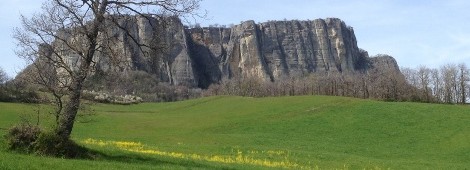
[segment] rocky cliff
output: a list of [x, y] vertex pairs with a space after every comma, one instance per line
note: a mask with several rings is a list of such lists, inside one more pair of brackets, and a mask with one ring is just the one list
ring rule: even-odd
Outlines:
[[[247, 21], [235, 26], [231, 28], [203, 28], [187, 29], [186, 34], [190, 37], [188, 42], [192, 48], [190, 50], [197, 64], [201, 77], [208, 78], [203, 81], [216, 82], [221, 78], [246, 77], [257, 77], [264, 80], [274, 81], [284, 77], [293, 76], [304, 76], [310, 73], [321, 71], [326, 72], [330, 71], [335, 72], [351, 72], [365, 69], [364, 60], [364, 53], [358, 48], [353, 29], [340, 20], [335, 18], [330, 18], [326, 19], [318, 19], [311, 21], [274, 21], [257, 24], [253, 21]], [[205, 75], [215, 75], [212, 77], [205, 77]]]
[[[159, 80], [173, 84], [184, 84], [192, 86], [206, 87], [223, 79], [254, 77], [266, 81], [274, 81], [291, 76], [304, 76], [316, 72], [338, 72], [346, 74], [352, 72], [364, 72], [376, 61], [388, 61], [396, 63], [393, 58], [385, 60], [377, 59], [370, 59], [365, 51], [358, 48], [354, 30], [339, 19], [335, 18], [319, 19], [308, 21], [271, 21], [257, 24], [253, 21], [247, 21], [229, 28], [220, 27], [190, 28], [184, 27], [180, 20], [176, 18], [158, 19], [148, 20], [141, 17], [132, 17], [128, 16], [118, 21], [129, 30], [128, 34], [114, 28], [113, 36], [119, 37], [119, 41], [114, 42], [113, 48], [121, 50], [122, 55], [119, 67], [111, 66], [112, 61], [106, 60], [105, 54], [98, 54], [96, 69], [104, 71], [119, 69], [119, 71], [132, 70], [143, 70], [156, 76]], [[157, 44], [164, 50], [156, 51], [139, 47], [138, 43]], [[158, 37], [156, 42], [152, 37]]]

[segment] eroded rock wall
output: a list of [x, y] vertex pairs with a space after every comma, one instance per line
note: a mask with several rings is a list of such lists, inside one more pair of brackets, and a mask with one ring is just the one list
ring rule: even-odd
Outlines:
[[[231, 28], [200, 28], [188, 29], [193, 44], [202, 48], [191, 48], [192, 54], [204, 54], [205, 57], [197, 55], [192, 57], [195, 59], [211, 60], [210, 64], [205, 64], [204, 69], [211, 68], [220, 68], [216, 72], [220, 73], [219, 78], [248, 77], [255, 77], [264, 80], [275, 81], [282, 78], [292, 76], [304, 76], [314, 72], [327, 72], [331, 71], [336, 72], [352, 72], [364, 69], [361, 63], [365, 57], [358, 47], [353, 29], [340, 20], [335, 18], [330, 18], [326, 19], [318, 19], [311, 21], [273, 21], [257, 24], [253, 21], [247, 21], [235, 26]], [[211, 78], [213, 82], [218, 80]]]
[[[124, 32], [118, 27], [109, 27], [109, 35], [118, 38], [111, 46], [114, 51], [119, 51], [118, 64], [114, 64], [106, 55], [112, 55], [108, 53], [97, 54], [97, 70], [108, 71], [116, 71], [139, 70], [149, 72], [162, 82], [178, 85], [182, 84], [192, 86], [207, 87], [224, 79], [241, 78], [255, 78], [265, 81], [274, 81], [293, 76], [300, 77], [316, 72], [337, 72], [347, 74], [351, 72], [365, 72], [375, 60], [369, 58], [367, 52], [358, 48], [354, 30], [339, 19], [335, 18], [319, 19], [304, 21], [271, 21], [257, 24], [253, 21], [246, 21], [228, 28], [223, 27], [185, 28], [179, 19], [173, 17], [148, 19], [140, 16], [126, 16], [115, 20], [123, 27], [130, 31]], [[157, 48], [152, 49], [138, 44], [147, 44]]]

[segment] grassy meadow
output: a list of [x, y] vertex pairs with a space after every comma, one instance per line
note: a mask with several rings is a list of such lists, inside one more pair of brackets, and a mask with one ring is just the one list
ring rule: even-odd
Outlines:
[[[415, 103], [385, 102], [339, 97], [317, 96], [254, 98], [224, 96], [218, 96], [171, 103], [146, 103], [135, 105], [119, 105], [97, 104], [90, 106], [94, 114], [79, 117], [72, 135], [76, 142], [100, 154], [92, 160], [73, 160], [26, 155], [7, 151], [3, 137], [0, 141], [0, 169], [169, 169], [320, 169], [470, 169], [470, 106], [464, 106]], [[36, 111], [47, 112], [48, 108], [44, 106], [6, 103], [0, 103], [0, 135], [4, 135], [9, 127], [25, 118], [36, 121]], [[50, 126], [52, 120], [48, 114], [40, 114], [40, 124], [46, 128]]]

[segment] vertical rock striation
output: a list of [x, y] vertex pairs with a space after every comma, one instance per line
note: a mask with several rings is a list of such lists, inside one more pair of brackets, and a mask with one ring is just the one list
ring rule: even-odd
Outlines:
[[[140, 70], [145, 71], [154, 75], [163, 82], [167, 82], [173, 84], [182, 84], [192, 86], [197, 86], [198, 84], [188, 46], [186, 33], [183, 25], [179, 19], [175, 17], [157, 18], [147, 18], [140, 16], [126, 16], [118, 18], [116, 16], [112, 22], [116, 22], [127, 30], [126, 32], [119, 28], [115, 27], [109, 27], [110, 31], [108, 36], [118, 37], [116, 41], [112, 42], [112, 53], [97, 54], [97, 70], [105, 71], [117, 71]], [[103, 57], [103, 55], [110, 55], [119, 56], [117, 61], [108, 61], [109, 57]], [[143, 44], [152, 46], [152, 48], [141, 45]]]
[[[259, 24], [255, 24], [254, 21], [247, 21], [235, 26], [231, 28], [202, 28], [186, 29], [191, 39], [189, 43], [200, 48], [191, 48], [194, 60], [202, 60], [211, 62], [197, 62], [204, 64], [198, 66], [198, 70], [202, 69], [204, 73], [211, 72], [217, 72], [217, 77], [212, 77], [203, 81], [216, 82], [221, 78], [246, 77], [255, 77], [264, 80], [275, 81], [282, 78], [292, 76], [304, 76], [314, 72], [351, 72], [360, 71], [365, 69], [363, 62], [367, 56], [358, 48], [353, 29], [340, 20], [335, 18], [329, 18], [327, 19], [318, 19], [311, 21], [272, 21]], [[209, 68], [218, 68], [218, 70], [206, 70]]]
[[[110, 27], [110, 34], [118, 39], [113, 45], [114, 51], [119, 51], [120, 58], [115, 65], [103, 55], [112, 55], [105, 52], [97, 55], [97, 69], [104, 71], [115, 70], [113, 71], [142, 70], [156, 76], [161, 81], [176, 85], [182, 84], [192, 86], [206, 87], [223, 79], [240, 78], [256, 78], [266, 81], [275, 81], [292, 76], [299, 77], [308, 75], [315, 72], [337, 72], [341, 73], [362, 72], [367, 70], [376, 61], [384, 61], [370, 59], [366, 51], [359, 49], [353, 29], [337, 18], [318, 19], [311, 21], [271, 21], [257, 24], [253, 21], [246, 21], [230, 28], [216, 27], [194, 28], [185, 28], [178, 18], [172, 17], [150, 19], [139, 16], [125, 16], [114, 19], [129, 31], [125, 32], [115, 27]], [[160, 50], [139, 46], [139, 44], [150, 44]], [[393, 58], [386, 61], [395, 62]]]

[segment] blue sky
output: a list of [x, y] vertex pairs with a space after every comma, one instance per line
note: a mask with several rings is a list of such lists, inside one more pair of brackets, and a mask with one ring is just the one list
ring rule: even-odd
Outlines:
[[[470, 1], [466, 0], [347, 0], [235, 0], [228, 1], [217, 0], [204, 0], [201, 5], [201, 9], [209, 11], [207, 19], [197, 19], [202, 25], [217, 24], [222, 25], [237, 24], [241, 21], [252, 20], [263, 22], [270, 20], [298, 19], [302, 20], [332, 17], [340, 18], [354, 28], [359, 47], [369, 51], [369, 55], [380, 54], [388, 54], [394, 56], [400, 66], [407, 67], [415, 67], [421, 65], [436, 67], [448, 63], [465, 63], [470, 67], [470, 11]], [[14, 41], [11, 37], [13, 28], [19, 26], [19, 14], [30, 15], [35, 11], [40, 11], [41, 0], [8, 0], [1, 3], [0, 10], [0, 66], [13, 76], [24, 67], [24, 62], [15, 55], [13, 51], [15, 47]]]

